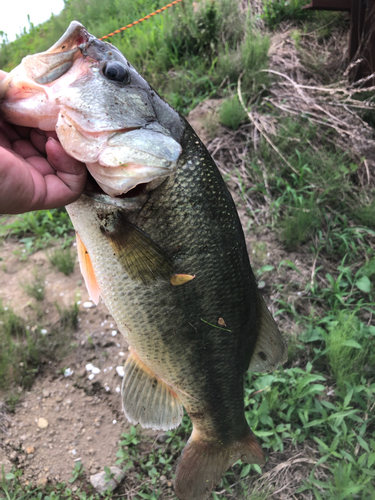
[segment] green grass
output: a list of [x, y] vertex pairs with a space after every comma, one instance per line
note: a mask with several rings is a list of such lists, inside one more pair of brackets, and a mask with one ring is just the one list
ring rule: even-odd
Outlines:
[[347, 384], [355, 385], [358, 384], [363, 376], [367, 379], [375, 378], [375, 326], [367, 325], [359, 320], [354, 313], [349, 315], [346, 311], [341, 311], [335, 320], [330, 323], [326, 338], [327, 356], [329, 363], [335, 379], [340, 389], [344, 390]]
[[219, 112], [220, 122], [233, 130], [237, 130], [239, 126], [247, 117], [247, 116], [237, 96], [232, 97], [232, 98], [224, 100]]
[[15, 314], [11, 308], [0, 306], [0, 388], [7, 389], [12, 382], [25, 388], [30, 388], [40, 365], [40, 347], [45, 342], [38, 329], [33, 329], [27, 328], [24, 320]]
[[44, 275], [40, 274], [36, 267], [33, 274], [35, 278], [31, 284], [24, 283], [22, 286], [28, 295], [34, 298], [38, 301], [43, 301], [45, 297], [45, 279]]
[[[26, 389], [30, 388], [41, 368], [44, 360], [58, 359], [65, 355], [68, 348], [71, 335], [78, 325], [78, 305], [74, 304], [70, 309], [58, 309], [60, 317], [58, 324], [47, 328], [43, 325], [37, 324], [31, 319], [27, 321], [14, 313], [10, 307], [5, 307], [0, 302], [0, 389], [5, 389], [9, 391], [12, 387], [20, 386]], [[47, 329], [48, 335], [43, 331]]]
[[65, 240], [72, 235], [73, 227], [65, 208], [57, 208], [59, 209], [44, 210], [26, 213], [13, 217], [3, 217], [3, 223], [0, 227], [0, 236], [12, 236], [17, 237], [24, 247], [23, 252], [19, 252], [20, 258], [25, 258], [31, 253], [39, 249], [47, 246], [57, 240]]
[[52, 251], [48, 256], [50, 263], [54, 266], [61, 272], [67, 276], [74, 272], [76, 256], [74, 251], [73, 253], [70, 247], [64, 248], [58, 248]]
[[4, 469], [0, 470], [0, 500], [113, 500], [112, 494], [106, 495], [92, 494], [85, 492], [86, 488], [83, 489], [79, 488], [73, 492], [71, 486], [82, 474], [82, 468], [80, 462], [77, 462], [72, 473], [72, 477], [67, 484], [61, 483], [54, 486], [47, 485], [44, 489], [35, 486], [22, 484], [21, 480], [23, 471], [14, 469], [10, 473], [5, 473]]

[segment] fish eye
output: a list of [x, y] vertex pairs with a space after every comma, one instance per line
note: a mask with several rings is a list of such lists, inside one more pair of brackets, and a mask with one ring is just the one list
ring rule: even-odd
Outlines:
[[125, 84], [129, 83], [130, 79], [130, 75], [127, 69], [120, 63], [116, 61], [110, 61], [104, 65], [103, 70], [103, 75], [109, 80]]

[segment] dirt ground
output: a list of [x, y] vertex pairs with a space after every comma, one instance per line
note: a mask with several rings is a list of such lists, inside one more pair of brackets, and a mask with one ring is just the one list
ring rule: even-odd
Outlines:
[[[40, 307], [44, 312], [44, 325], [47, 333], [59, 316], [55, 303], [63, 307], [71, 307], [78, 298], [79, 302], [79, 326], [73, 337], [75, 347], [70, 349], [68, 355], [58, 363], [49, 361], [37, 378], [30, 391], [23, 395], [13, 414], [8, 415], [9, 419], [5, 424], [5, 433], [0, 434], [0, 464], [7, 472], [15, 465], [23, 468], [25, 480], [39, 484], [67, 481], [71, 478], [75, 462], [80, 460], [87, 474], [93, 474], [115, 464], [120, 434], [129, 431], [130, 425], [122, 413], [120, 391], [122, 380], [116, 369], [123, 365], [128, 353], [128, 346], [102, 301], [96, 307], [90, 300], [76, 261], [74, 274], [66, 276], [52, 267], [48, 259], [49, 250], [36, 252], [26, 260], [21, 260], [13, 253], [20, 247], [15, 241], [6, 240], [1, 250], [2, 264], [0, 271], [0, 299], [4, 306], [10, 305], [17, 314], [27, 319], [31, 310]], [[301, 263], [296, 256], [284, 253], [271, 231], [248, 231], [249, 219], [245, 208], [240, 208], [239, 212], [245, 232], [251, 259], [256, 268], [269, 264], [276, 266], [285, 258], [293, 261], [297, 266]], [[38, 302], [27, 294], [22, 285], [33, 282], [35, 270], [45, 279], [46, 297], [42, 302]], [[288, 274], [280, 277], [281, 281], [291, 283], [290, 298], [297, 297], [304, 278], [289, 268]], [[190, 121], [199, 134], [208, 140], [201, 120], [208, 113], [205, 108], [196, 110], [190, 117]], [[275, 297], [271, 293], [272, 287], [265, 277], [262, 285], [264, 297], [269, 305]], [[292, 326], [277, 318], [281, 329], [290, 331]], [[235, 201], [239, 201], [236, 185], [229, 183]], [[141, 431], [157, 439], [158, 433], [150, 431]], [[305, 262], [304, 267], [312, 267], [312, 262]], [[214, 109], [214, 103], [209, 103], [210, 109]]]
[[[32, 480], [67, 481], [71, 476], [75, 461], [79, 458], [87, 471], [94, 473], [115, 462], [119, 439], [122, 432], [127, 432], [129, 425], [123, 415], [120, 397], [121, 378], [115, 368], [122, 366], [127, 356], [127, 345], [103, 303], [96, 306], [90, 302], [77, 263], [73, 274], [67, 276], [57, 271], [50, 265], [45, 251], [36, 252], [26, 261], [20, 261], [13, 253], [17, 246], [16, 242], [5, 242], [2, 252], [3, 266], [0, 272], [0, 297], [4, 306], [10, 305], [18, 315], [28, 319], [31, 306], [39, 306], [46, 313], [42, 325], [48, 331], [58, 318], [55, 301], [62, 307], [70, 307], [80, 297], [79, 327], [74, 335], [74, 342], [77, 347], [69, 350], [69, 354], [57, 365], [50, 361], [37, 378], [31, 390], [25, 394], [8, 423], [7, 433], [1, 436], [0, 463], [7, 470], [14, 464], [23, 466], [25, 479]], [[32, 282], [35, 268], [45, 278], [46, 298], [38, 303], [27, 294], [21, 285]], [[85, 368], [88, 363], [99, 369], [100, 373], [94, 374]], [[40, 428], [40, 418], [48, 421], [48, 427]]]

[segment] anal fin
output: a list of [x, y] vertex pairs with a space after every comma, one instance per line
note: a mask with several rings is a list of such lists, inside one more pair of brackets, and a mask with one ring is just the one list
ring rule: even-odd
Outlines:
[[250, 361], [249, 370], [255, 372], [269, 372], [274, 370], [287, 361], [287, 346], [279, 330], [260, 293], [257, 294], [258, 326], [257, 339], [253, 354]]
[[90, 297], [93, 302], [97, 305], [99, 302], [100, 294], [100, 290], [95, 275], [91, 260], [86, 248], [78, 234], [76, 232], [77, 249], [80, 267], [81, 272], [84, 278], [85, 283]]
[[122, 394], [123, 408], [126, 416], [129, 421], [134, 424], [140, 423], [145, 428], [151, 428], [155, 430], [169, 430], [178, 426], [181, 422], [183, 415], [183, 407], [176, 393], [164, 382], [153, 373], [138, 357], [132, 350], [124, 366], [124, 376], [122, 386]]

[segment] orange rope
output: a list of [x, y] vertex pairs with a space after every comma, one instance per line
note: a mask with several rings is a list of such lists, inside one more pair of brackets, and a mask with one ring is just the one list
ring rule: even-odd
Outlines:
[[119, 33], [140, 23], [141, 22], [151, 18], [151, 17], [156, 15], [173, 6], [182, 1], [183, 0], [174, 0], [174, 1], [163, 7], [138, 20], [107, 35], [100, 38], [98, 39], [101, 40], [107, 39], [110, 37], [114, 36], [114, 35]]

